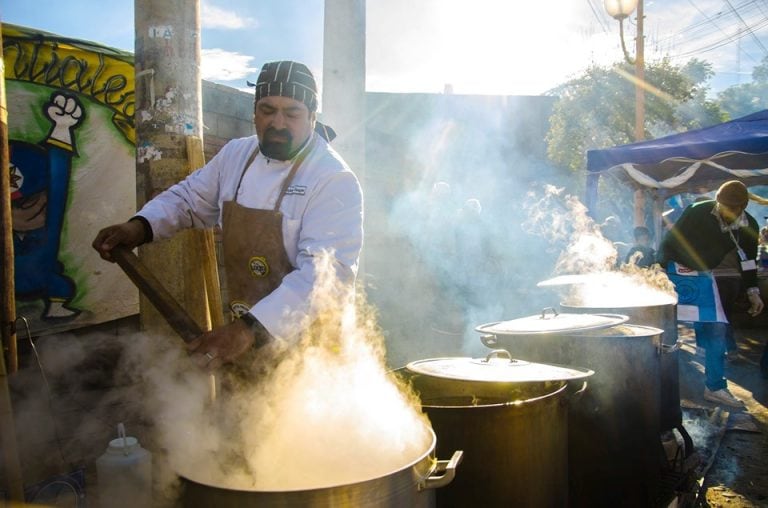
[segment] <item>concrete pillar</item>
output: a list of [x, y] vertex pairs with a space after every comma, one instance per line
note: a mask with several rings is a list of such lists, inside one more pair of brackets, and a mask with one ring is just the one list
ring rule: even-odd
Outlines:
[[[202, 111], [200, 69], [200, 19], [199, 0], [135, 0], [135, 77], [136, 83], [137, 207], [188, 175], [191, 169], [187, 152], [187, 136], [202, 137]], [[192, 254], [200, 250], [196, 245], [198, 232], [187, 231], [171, 240], [152, 243], [140, 248], [140, 258], [203, 329], [207, 329], [204, 283], [202, 272]], [[160, 331], [172, 335], [170, 328], [143, 296], [140, 303], [142, 327], [149, 332]]]
[[323, 73], [322, 82], [322, 121], [333, 128], [338, 136], [332, 144], [341, 155], [364, 183], [365, 161], [365, 78], [366, 74], [365, 61], [366, 46], [365, 41], [365, 0], [325, 0]]
[[[325, 0], [324, 21], [324, 42], [321, 115], [321, 120], [331, 126], [337, 132], [337, 137], [332, 144], [359, 178], [364, 194], [367, 188], [365, 176], [365, 124], [366, 114], [365, 81], [366, 76], [365, 57], [366, 50], [365, 37], [366, 12], [365, 7], [365, 0]], [[362, 279], [365, 272], [365, 259], [362, 255], [357, 278]]]

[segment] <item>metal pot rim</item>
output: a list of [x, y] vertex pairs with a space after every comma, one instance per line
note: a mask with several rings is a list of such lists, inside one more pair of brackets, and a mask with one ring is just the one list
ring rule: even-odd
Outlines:
[[496, 335], [549, 335], [608, 328], [625, 323], [629, 320], [629, 316], [621, 314], [609, 313], [560, 313], [550, 307], [542, 310], [540, 314], [510, 320], [493, 322], [477, 326], [475, 330], [481, 333], [488, 333]]
[[549, 398], [564, 394], [568, 388], [568, 384], [564, 382], [552, 391], [526, 399], [519, 399], [496, 403], [487, 404], [451, 405], [434, 404], [422, 403], [422, 408], [457, 410], [465, 409], [475, 410], [480, 409], [490, 409], [499, 408], [522, 407], [542, 401]]
[[607, 306], [571, 303], [566, 301], [560, 302], [559, 307], [562, 309], [594, 309], [598, 312], [603, 311], [608, 311], [614, 309], [643, 309], [663, 307], [676, 306], [677, 302], [672, 299], [667, 302], [663, 302], [643, 304], [632, 304], [634, 305], [625, 304], [611, 305]]
[[[431, 437], [430, 443], [426, 450], [415, 459], [396, 470], [383, 475], [365, 479], [361, 479], [353, 482], [310, 488], [304, 488], [273, 490], [263, 490], [252, 488], [242, 488], [234, 489], [193, 478], [193, 474], [188, 474], [177, 469], [176, 474], [186, 481], [202, 485], [209, 488], [235, 492], [254, 493], [273, 494], [303, 492], [316, 492], [344, 487], [349, 487], [366, 483], [394, 474], [398, 473], [415, 466], [426, 459], [435, 452], [437, 436], [431, 427], [425, 427]], [[417, 482], [423, 480], [429, 476], [432, 471], [428, 471], [423, 477], [415, 479]]]
[[445, 357], [420, 360], [408, 363], [404, 369], [410, 373], [442, 381], [454, 383], [476, 383], [492, 385], [523, 385], [535, 383], [563, 382], [576, 381], [592, 376], [594, 371], [584, 368], [545, 363], [535, 362], [513, 359], [508, 351], [504, 349], [493, 349], [485, 359], [465, 357]]

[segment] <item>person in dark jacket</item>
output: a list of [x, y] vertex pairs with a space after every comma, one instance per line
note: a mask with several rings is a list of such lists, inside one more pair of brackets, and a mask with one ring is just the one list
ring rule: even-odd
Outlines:
[[650, 230], [644, 226], [638, 226], [633, 229], [633, 234], [635, 242], [628, 252], [625, 259], [625, 264], [634, 264], [641, 267], [649, 267], [655, 262], [656, 254], [655, 250], [651, 246], [651, 237]]
[[761, 313], [764, 307], [757, 281], [757, 266], [758, 226], [757, 221], [745, 211], [750, 197], [745, 184], [733, 179], [721, 185], [714, 200], [701, 201], [688, 206], [680, 217], [664, 237], [659, 248], [659, 263], [664, 266], [678, 293], [678, 321], [694, 322], [698, 343], [706, 348], [704, 400], [734, 407], [741, 407], [743, 403], [729, 392], [724, 374], [727, 320], [718, 293], [716, 283], [711, 271], [720, 264], [727, 254], [736, 249], [740, 263], [740, 272], [750, 303], [749, 315], [756, 316]]

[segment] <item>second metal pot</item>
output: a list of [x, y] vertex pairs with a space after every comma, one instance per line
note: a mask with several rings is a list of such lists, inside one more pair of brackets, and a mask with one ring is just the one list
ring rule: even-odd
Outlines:
[[461, 472], [452, 483], [436, 492], [437, 507], [506, 506], [560, 507], [567, 504], [568, 453], [568, 401], [577, 395], [593, 372], [589, 370], [515, 360], [505, 351], [493, 351], [484, 359], [460, 358], [439, 358], [413, 362], [397, 372], [409, 381], [415, 389], [438, 437], [438, 452], [457, 447], [465, 452]]

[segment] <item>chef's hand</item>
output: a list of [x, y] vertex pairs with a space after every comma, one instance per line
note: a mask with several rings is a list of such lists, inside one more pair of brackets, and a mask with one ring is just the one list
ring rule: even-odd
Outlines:
[[112, 262], [114, 262], [110, 252], [116, 245], [122, 245], [131, 250], [145, 241], [145, 232], [143, 224], [138, 220], [131, 220], [127, 222], [107, 227], [99, 231], [92, 243], [92, 247], [99, 252], [102, 259]]
[[759, 315], [763, 311], [764, 307], [764, 303], [759, 293], [748, 293], [748, 298], [750, 302], [750, 308], [748, 312], [752, 317]]
[[233, 322], [205, 333], [187, 344], [188, 351], [190, 350], [192, 359], [199, 367], [213, 370], [226, 363], [231, 362], [251, 348], [255, 341], [255, 337], [249, 325], [240, 319], [233, 320]]

